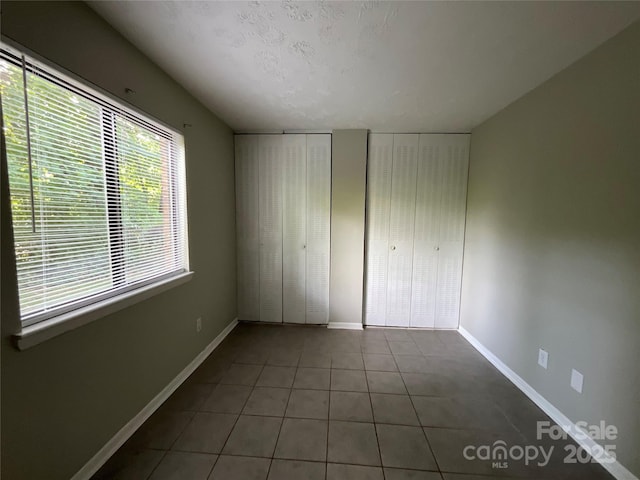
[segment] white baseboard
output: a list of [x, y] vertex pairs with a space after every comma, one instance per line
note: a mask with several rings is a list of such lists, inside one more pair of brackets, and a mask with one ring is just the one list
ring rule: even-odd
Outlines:
[[576, 435], [581, 431], [578, 426], [540, 394], [531, 386], [490, 351], [461, 325], [458, 330], [461, 335], [470, 342], [473, 347], [480, 353], [516, 386], [555, 422], [560, 426], [582, 447], [588, 452], [595, 451], [599, 453], [594, 457], [609, 473], [619, 480], [640, 480], [615, 459], [609, 456], [603, 456], [602, 450], [594, 440], [584, 435]]
[[107, 461], [131, 436], [197, 368], [201, 364], [238, 324], [237, 318], [226, 326], [224, 330], [200, 353], [160, 392], [134, 417], [128, 422], [70, 479], [73, 480], [89, 480]]
[[326, 325], [328, 329], [342, 329], [359, 330], [363, 330], [363, 326], [362, 323], [358, 323], [338, 322], [330, 322]]

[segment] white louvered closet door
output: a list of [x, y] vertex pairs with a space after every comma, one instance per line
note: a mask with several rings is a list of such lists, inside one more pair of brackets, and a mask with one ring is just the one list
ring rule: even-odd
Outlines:
[[442, 135], [420, 135], [417, 181], [414, 246], [411, 318], [410, 327], [435, 327], [436, 305], [436, 289], [438, 268], [439, 248], [440, 214], [442, 189], [443, 171], [441, 152]]
[[439, 251], [436, 293], [436, 305], [435, 328], [457, 328], [459, 323], [460, 292], [461, 288], [467, 187], [469, 147], [469, 135], [443, 135], [440, 150], [443, 168], [441, 208], [439, 235]]
[[253, 135], [240, 135], [235, 137], [236, 200], [237, 252], [238, 318], [244, 320], [258, 320], [260, 315], [259, 308], [259, 261], [260, 257], [258, 183], [258, 137]]
[[307, 166], [306, 171], [306, 324], [328, 324], [329, 310], [330, 247], [331, 172], [331, 135], [327, 134], [306, 135], [307, 150], [306, 155]]
[[413, 249], [416, 193], [417, 163], [419, 135], [395, 135], [394, 140], [389, 229], [389, 257], [386, 326], [409, 326], [411, 304]]
[[454, 328], [458, 326], [465, 220], [469, 135], [403, 135], [371, 134], [369, 138], [367, 201], [366, 319], [366, 324], [405, 327]]
[[283, 314], [283, 321], [287, 323], [305, 323], [306, 311], [306, 257], [305, 252], [306, 240], [307, 150], [306, 134], [298, 135], [283, 135], [283, 241], [283, 290], [282, 294]]
[[260, 241], [260, 258], [259, 262], [260, 274], [259, 288], [260, 306], [260, 322], [282, 322], [283, 266], [282, 260], [283, 242], [283, 222], [282, 151], [283, 141], [281, 135], [259, 135], [258, 140], [259, 178], [259, 219]]
[[365, 324], [375, 326], [386, 326], [389, 254], [389, 229], [393, 157], [394, 134], [369, 134], [367, 174], [366, 244], [367, 252], [365, 290]]

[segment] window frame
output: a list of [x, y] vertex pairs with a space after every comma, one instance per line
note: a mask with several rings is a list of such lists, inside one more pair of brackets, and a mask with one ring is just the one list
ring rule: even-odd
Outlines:
[[[132, 305], [188, 281], [194, 276], [190, 269], [186, 178], [186, 149], [183, 132], [159, 120], [130, 104], [122, 98], [115, 96], [83, 78], [44, 58], [8, 38], [0, 36], [0, 47], [12, 57], [13, 61], [4, 59], [16, 65], [25, 54], [28, 72], [36, 70], [38, 74], [56, 84], [58, 79], [65, 83], [60, 86], [107, 108], [102, 111], [102, 127], [107, 116], [113, 123], [113, 140], [115, 136], [115, 112], [138, 125], [159, 133], [167, 140], [177, 134], [182, 148], [177, 167], [175, 184], [178, 188], [171, 188], [171, 215], [177, 218], [176, 224], [184, 241], [182, 248], [184, 255], [181, 269], [136, 282], [124, 287], [116, 287], [116, 271], [112, 270], [113, 289], [64, 303], [47, 311], [22, 317], [19, 308], [17, 318], [12, 322], [15, 344], [20, 349], [26, 348]], [[119, 205], [112, 205], [110, 198], [106, 204], [109, 229], [109, 244], [112, 244], [112, 222], [119, 221], [116, 217]], [[109, 163], [105, 157], [105, 187], [113, 178], [113, 173], [109, 173], [108, 166], [118, 169], [115, 157]], [[12, 233], [11, 246], [14, 257], [15, 273], [15, 296], [19, 307], [19, 291], [15, 258], [15, 238]], [[111, 251], [108, 260], [113, 267], [116, 259]], [[9, 187], [2, 197], [10, 198]], [[116, 200], [120, 201], [121, 197], [116, 194]]]

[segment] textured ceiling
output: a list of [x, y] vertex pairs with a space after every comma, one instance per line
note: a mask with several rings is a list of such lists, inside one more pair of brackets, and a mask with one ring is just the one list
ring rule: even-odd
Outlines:
[[294, 129], [368, 128], [380, 132], [466, 132], [606, 40], [640, 17], [640, 2], [315, 2], [99, 1], [90, 3], [91, 7], [237, 132]]

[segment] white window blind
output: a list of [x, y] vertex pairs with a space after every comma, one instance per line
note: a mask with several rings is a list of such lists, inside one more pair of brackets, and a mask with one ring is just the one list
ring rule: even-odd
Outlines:
[[108, 97], [40, 63], [24, 58], [18, 51], [3, 44], [0, 57], [0, 80], [22, 325], [28, 325], [184, 272], [188, 270], [183, 139], [180, 134], [117, 103]]

